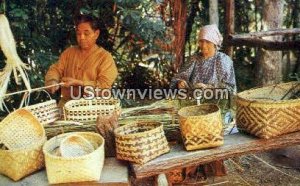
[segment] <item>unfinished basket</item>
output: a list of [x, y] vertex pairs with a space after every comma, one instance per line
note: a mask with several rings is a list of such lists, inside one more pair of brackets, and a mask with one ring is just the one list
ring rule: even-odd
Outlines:
[[220, 110], [218, 106], [213, 104], [203, 104], [201, 105], [185, 107], [179, 110], [178, 115], [179, 113], [179, 119], [181, 132], [183, 140], [186, 150], [191, 150], [202, 149], [211, 147], [215, 147], [223, 145], [224, 141], [223, 136], [223, 127], [222, 123]]
[[45, 92], [48, 96], [48, 97], [50, 100], [32, 105], [24, 107], [26, 109], [30, 111], [37, 117], [41, 124], [43, 124], [43, 125], [51, 123], [59, 119], [60, 118], [60, 114], [58, 106], [56, 102], [56, 100], [52, 99], [48, 92], [46, 91], [42, 91]]
[[269, 86], [246, 91], [242, 92], [237, 95], [237, 113], [236, 115], [237, 125], [239, 129], [245, 131], [258, 137], [267, 139], [273, 137], [292, 132], [300, 130], [300, 97], [297, 98], [297, 92], [299, 95], [300, 89], [300, 82], [289, 82], [291, 83], [286, 83]]
[[29, 147], [33, 144], [45, 137], [45, 131], [43, 127], [34, 115], [30, 112], [24, 109], [18, 109], [10, 114], [0, 122], [0, 143], [2, 143], [9, 149], [24, 149]]
[[118, 99], [114, 99], [112, 98], [108, 99], [104, 98], [97, 98], [89, 100], [85, 99], [73, 100], [67, 102], [64, 107], [64, 114], [65, 120], [78, 121], [83, 121], [81, 122], [90, 121], [96, 121], [98, 115], [108, 115], [112, 113], [114, 111], [120, 112], [121, 111], [120, 102]]
[[45, 141], [46, 141], [45, 132], [42, 125], [39, 122], [28, 110], [20, 109], [14, 112], [13, 112], [6, 117], [0, 124], [0, 147], [2, 143], [2, 148], [0, 148], [0, 173], [5, 175], [16, 181], [40, 169], [44, 166], [44, 157], [42, 151], [42, 147]]
[[[72, 182], [95, 181], [99, 181], [104, 161], [104, 139], [100, 135], [96, 133], [86, 132], [73, 132], [71, 133], [67, 133], [56, 136], [46, 142], [43, 148], [43, 150], [45, 157], [46, 168], [48, 180], [50, 184], [65, 183]], [[57, 148], [58, 150], [62, 140], [71, 135], [78, 135], [83, 137], [90, 142], [93, 146], [95, 150], [88, 154], [82, 156], [76, 157], [62, 157], [57, 155]]]
[[114, 131], [116, 139], [116, 152], [117, 158], [122, 160], [126, 160], [140, 164], [145, 163], [163, 154], [169, 152], [170, 149], [164, 133], [162, 124], [158, 122], [136, 122], [138, 123], [129, 124], [116, 128]]
[[94, 148], [92, 144], [86, 139], [82, 136], [78, 135], [71, 135], [62, 140], [59, 149], [60, 147], [60, 152], [62, 157], [76, 157], [85, 155], [90, 153], [94, 151]]

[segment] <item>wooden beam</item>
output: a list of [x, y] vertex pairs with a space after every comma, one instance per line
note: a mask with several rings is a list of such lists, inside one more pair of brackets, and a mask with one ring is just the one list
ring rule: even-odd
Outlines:
[[258, 47], [270, 50], [299, 50], [300, 48], [300, 41], [277, 41], [267, 40], [256, 38], [233, 38], [229, 40], [228, 39], [228, 44], [232, 45], [233, 46], [243, 46], [254, 47]]
[[232, 45], [229, 45], [227, 41], [228, 41], [230, 35], [234, 34], [234, 27], [235, 23], [234, 20], [235, 8], [235, 4], [234, 0], [226, 0], [225, 19], [226, 26], [225, 43], [225, 53], [232, 58], [233, 54], [233, 49]]
[[300, 28], [294, 28], [292, 29], [281, 29], [271, 30], [267, 31], [255, 32], [244, 34], [240, 34], [232, 35], [232, 33], [229, 37], [229, 39], [244, 39], [256, 37], [264, 37], [268, 36], [283, 35], [291, 35], [300, 34]]
[[248, 135], [239, 133], [231, 135], [225, 136], [225, 144], [221, 147], [204, 150], [188, 151], [184, 150], [183, 145], [176, 145], [172, 147], [170, 152], [159, 157], [143, 165], [131, 164], [132, 169], [135, 174], [136, 178], [140, 178], [147, 177], [160, 174], [164, 172], [168, 172], [173, 169], [199, 165], [215, 161], [216, 160], [226, 159], [232, 157], [274, 149], [300, 144], [300, 132], [288, 134], [267, 140], [265, 139], [259, 139], [255, 137]]

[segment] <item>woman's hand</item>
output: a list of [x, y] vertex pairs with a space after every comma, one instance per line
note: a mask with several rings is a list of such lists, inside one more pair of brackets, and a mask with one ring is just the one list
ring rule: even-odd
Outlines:
[[47, 86], [52, 86], [48, 88], [47, 89], [51, 94], [53, 94], [59, 89], [59, 85], [55, 86], [53, 86], [51, 85], [55, 85], [59, 83], [57, 80], [49, 80], [51, 81], [47, 81], [45, 84], [46, 88]]
[[64, 82], [63, 86], [65, 87], [76, 86], [83, 86], [83, 81], [69, 77], [65, 77], [63, 78], [62, 79], [63, 84]]
[[209, 88], [213, 88], [211, 85], [202, 83], [196, 83], [194, 87], [197, 88], [201, 88], [205, 89]]
[[181, 89], [188, 88], [188, 86], [186, 82], [187, 81], [181, 80], [179, 80], [178, 84], [178, 88]]

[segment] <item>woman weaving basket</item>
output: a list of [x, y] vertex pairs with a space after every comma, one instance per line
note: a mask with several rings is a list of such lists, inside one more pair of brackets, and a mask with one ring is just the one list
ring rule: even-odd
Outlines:
[[[219, 51], [223, 39], [216, 25], [206, 25], [200, 29], [199, 36], [199, 46], [201, 50], [201, 53], [197, 53], [192, 56], [185, 64], [176, 75], [172, 78], [170, 86], [172, 88], [216, 88], [223, 88], [227, 89], [230, 95], [236, 94], [236, 83], [234, 70], [232, 61], [229, 56]], [[217, 161], [211, 163], [206, 166], [205, 172], [213, 172], [215, 176], [222, 175], [226, 173], [224, 168], [223, 161]], [[186, 175], [194, 174], [197, 168], [195, 167], [191, 167], [186, 170], [194, 170], [194, 173], [186, 172]], [[229, 111], [225, 109], [226, 115], [224, 116], [230, 116]], [[209, 102], [215, 102], [220, 100], [203, 100]], [[228, 100], [223, 100], [226, 101], [221, 103], [229, 104]]]
[[[78, 45], [67, 48], [61, 55], [58, 62], [50, 67], [45, 77], [46, 86], [58, 84], [59, 82], [63, 82], [64, 84], [61, 90], [61, 99], [58, 105], [61, 107], [74, 96], [75, 97], [82, 96], [81, 91], [82, 87], [89, 86], [102, 89], [111, 87], [117, 76], [117, 69], [114, 61], [110, 53], [96, 44], [97, 39], [100, 33], [96, 20], [92, 17], [87, 15], [81, 15], [75, 20], [76, 28], [76, 37]], [[50, 88], [49, 92], [53, 93], [57, 91], [59, 87], [57, 86]]]

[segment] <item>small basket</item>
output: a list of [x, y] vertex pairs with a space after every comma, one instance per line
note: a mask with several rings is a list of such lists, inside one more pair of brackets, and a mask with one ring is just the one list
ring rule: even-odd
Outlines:
[[118, 99], [114, 99], [112, 98], [108, 99], [102, 98], [96, 98], [90, 100], [86, 99], [72, 100], [67, 102], [64, 107], [64, 114], [65, 120], [77, 121], [81, 122], [92, 121], [96, 121], [99, 114], [100, 115], [108, 115], [112, 113], [113, 111], [117, 111], [118, 113], [121, 111], [120, 102]]
[[179, 119], [181, 132], [183, 140], [186, 150], [192, 150], [201, 149], [220, 146], [223, 145], [224, 141], [223, 132], [223, 128], [220, 110], [218, 106], [214, 104], [203, 104], [201, 105], [185, 107], [179, 110], [178, 115], [179, 113]]
[[42, 147], [46, 140], [45, 133], [43, 127], [35, 117], [28, 111], [24, 109], [18, 109], [7, 116], [0, 124], [0, 141], [8, 150], [0, 149], [0, 173], [5, 175], [16, 181], [44, 167], [44, 157], [42, 151]]
[[[100, 135], [96, 133], [86, 132], [73, 132], [59, 135], [47, 141], [43, 147], [43, 150], [45, 157], [46, 168], [48, 180], [50, 184], [66, 183], [71, 182], [97, 181], [99, 182], [104, 162], [104, 139]], [[95, 150], [88, 154], [82, 156], [76, 157], [62, 157], [57, 155], [57, 150], [64, 139], [71, 135], [77, 135], [83, 137], [90, 142], [93, 146]]]
[[300, 98], [290, 99], [293, 94], [300, 91], [300, 82], [290, 82], [249, 90], [245, 91], [238, 94], [236, 102], [237, 104], [236, 122], [239, 129], [247, 132], [261, 138], [267, 139], [284, 134], [300, 130]]
[[94, 147], [93, 146], [88, 140], [83, 137], [79, 135], [71, 135], [62, 140], [59, 149], [60, 147], [60, 152], [62, 157], [76, 157], [85, 155], [90, 153], [94, 151]]
[[129, 124], [116, 128], [114, 131], [116, 139], [116, 152], [117, 158], [122, 160], [126, 160], [140, 164], [145, 163], [161, 155], [170, 151], [170, 149], [164, 133], [162, 124], [158, 122], [136, 122], [138, 123]]
[[37, 117], [41, 124], [43, 124], [43, 125], [51, 123], [59, 119], [60, 117], [60, 113], [56, 100], [52, 99], [48, 92], [46, 91], [42, 91], [45, 92], [47, 94], [50, 99], [50, 100], [32, 105], [24, 107], [24, 109], [26, 109], [33, 113], [33, 115], [35, 115]]

